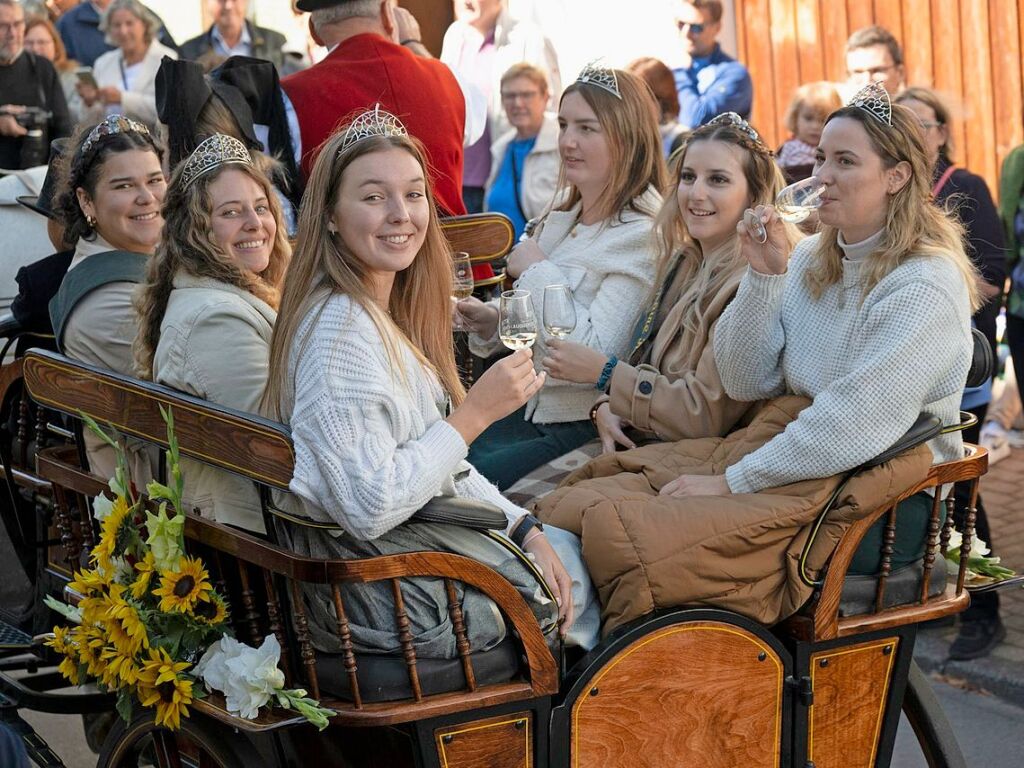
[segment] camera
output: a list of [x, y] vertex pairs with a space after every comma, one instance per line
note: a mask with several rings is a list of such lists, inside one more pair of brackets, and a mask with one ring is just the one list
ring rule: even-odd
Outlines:
[[38, 107], [29, 106], [20, 112], [0, 112], [14, 117], [18, 124], [27, 129], [27, 134], [22, 138], [19, 165], [23, 169], [47, 164], [48, 154], [48, 126], [52, 116], [52, 112]]

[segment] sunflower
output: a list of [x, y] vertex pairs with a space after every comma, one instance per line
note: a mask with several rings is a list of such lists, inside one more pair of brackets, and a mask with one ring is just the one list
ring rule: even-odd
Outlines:
[[79, 685], [78, 652], [70, 631], [66, 627], [54, 626], [54, 636], [44, 643], [56, 652], [64, 657], [58, 665], [58, 671], [70, 682], [74, 685]]
[[106, 622], [111, 640], [121, 653], [133, 656], [142, 648], [149, 648], [150, 644], [146, 627], [135, 606], [129, 603], [119, 593], [116, 597], [112, 597], [105, 613]]
[[215, 592], [210, 592], [210, 600], [201, 600], [197, 602], [193, 612], [196, 619], [201, 623], [213, 626], [223, 623], [227, 618], [227, 605], [223, 598]]
[[69, 589], [85, 596], [104, 593], [111, 584], [110, 577], [96, 570], [86, 569], [79, 572], [75, 572], [72, 580], [68, 585]]
[[108, 662], [103, 681], [108, 688], [117, 689], [126, 686], [133, 685], [139, 681], [140, 668], [133, 656], [124, 654], [117, 649], [108, 648], [103, 652], [103, 656]]
[[199, 600], [209, 600], [213, 589], [207, 572], [199, 559], [183, 556], [179, 559], [176, 571], [164, 571], [161, 575], [161, 586], [152, 593], [160, 598], [160, 610], [166, 612], [191, 613]]
[[131, 586], [131, 592], [133, 597], [137, 599], [142, 599], [148, 590], [152, 577], [155, 572], [155, 559], [152, 551], [147, 551], [144, 559], [136, 562], [134, 567], [137, 573], [135, 580]]
[[142, 705], [148, 707], [156, 706], [155, 723], [176, 731], [180, 726], [180, 717], [190, 715], [187, 706], [193, 699], [192, 690], [193, 682], [180, 674], [190, 666], [187, 662], [175, 662], [163, 647], [149, 650], [149, 660], [144, 662], [138, 676], [138, 696]]
[[119, 496], [114, 500], [111, 512], [102, 520], [100, 541], [93, 549], [91, 555], [92, 559], [104, 573], [111, 573], [113, 569], [112, 559], [115, 552], [118, 536], [121, 526], [132, 510], [127, 501], [123, 496]]
[[89, 625], [83, 625], [72, 629], [73, 639], [78, 652], [78, 662], [87, 666], [87, 674], [96, 678], [102, 678], [107, 665], [106, 660], [102, 658], [102, 653], [107, 644], [101, 628]]

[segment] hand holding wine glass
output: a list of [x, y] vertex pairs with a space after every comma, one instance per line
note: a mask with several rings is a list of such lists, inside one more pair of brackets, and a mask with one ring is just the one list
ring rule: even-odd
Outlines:
[[538, 330], [530, 292], [523, 290], [504, 291], [500, 296], [499, 309], [499, 336], [503, 344], [510, 349], [515, 350], [532, 347], [535, 341]]
[[[790, 223], [798, 223], [804, 221], [811, 213], [822, 205], [827, 187], [821, 180], [813, 176], [785, 187], [778, 194], [775, 201], [774, 209], [780, 219]], [[767, 221], [753, 210], [749, 209], [744, 213], [744, 221], [751, 236], [757, 243], [765, 244], [768, 238], [768, 233], [764, 225]]]
[[[452, 266], [453, 280], [452, 295], [456, 301], [468, 298], [473, 295], [474, 283], [471, 261], [468, 252], [454, 252], [452, 256]], [[456, 311], [453, 326], [455, 331], [460, 331], [465, 329], [458, 312]]]
[[549, 335], [557, 339], [562, 339], [569, 335], [576, 327], [576, 313], [571, 290], [568, 285], [556, 284], [545, 287], [543, 303], [543, 320], [545, 329]]

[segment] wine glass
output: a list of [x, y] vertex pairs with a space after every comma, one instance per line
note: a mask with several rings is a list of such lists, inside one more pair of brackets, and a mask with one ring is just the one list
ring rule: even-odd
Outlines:
[[[454, 252], [452, 256], [452, 268], [453, 280], [452, 295], [456, 301], [471, 297], [474, 287], [474, 281], [471, 262], [469, 254], [465, 252]], [[461, 318], [456, 314], [454, 330], [463, 330]]]
[[530, 292], [523, 290], [504, 291], [500, 296], [499, 309], [499, 336], [503, 344], [510, 349], [515, 350], [531, 347], [534, 343], [537, 335], [537, 326]]
[[[822, 205], [826, 186], [819, 178], [813, 176], [790, 185], [780, 191], [775, 200], [774, 206], [781, 220], [791, 223], [803, 222], [811, 213]], [[767, 231], [757, 215], [751, 209], [744, 214], [744, 221], [749, 233], [760, 243], [767, 242]]]
[[561, 339], [569, 335], [575, 328], [577, 320], [572, 294], [568, 285], [560, 284], [545, 286], [543, 305], [543, 320], [545, 329], [550, 336]]

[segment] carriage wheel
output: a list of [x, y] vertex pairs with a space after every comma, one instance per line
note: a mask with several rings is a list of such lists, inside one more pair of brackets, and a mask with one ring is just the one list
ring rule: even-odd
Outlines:
[[911, 661], [907, 688], [903, 703], [903, 710], [914, 731], [929, 768], [967, 768], [966, 761], [956, 740], [951, 726], [927, 678], [915, 661]]
[[146, 765], [161, 768], [251, 768], [262, 763], [260, 756], [246, 739], [230, 729], [196, 717], [182, 719], [180, 730], [173, 732], [154, 724], [152, 712], [137, 716], [129, 725], [119, 718], [106, 739], [97, 763], [97, 768], [141, 768]]

